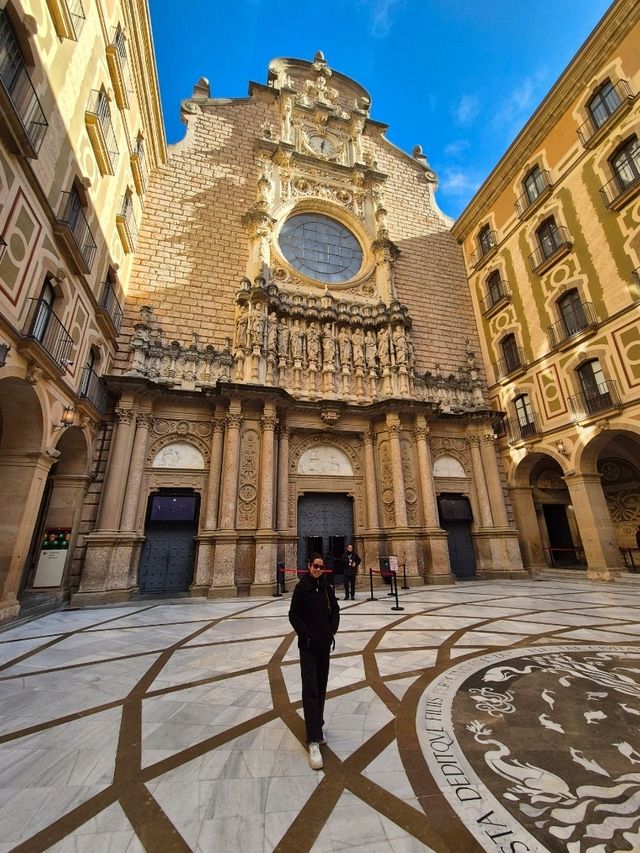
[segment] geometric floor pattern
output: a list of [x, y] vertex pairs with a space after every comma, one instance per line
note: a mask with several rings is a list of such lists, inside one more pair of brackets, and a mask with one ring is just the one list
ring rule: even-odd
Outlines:
[[287, 616], [290, 598], [136, 603], [103, 608], [60, 611], [0, 632], [0, 851], [54, 851], [58, 853], [120, 853], [136, 851], [279, 851], [329, 853], [333, 851], [466, 853], [472, 851], [610, 853], [640, 849], [640, 588], [546, 580], [472, 583], [401, 590], [399, 612], [380, 589], [374, 602], [360, 589], [355, 602], [341, 602], [341, 622], [332, 659], [325, 714], [327, 745], [323, 747], [324, 771], [311, 770], [305, 752], [297, 649]]

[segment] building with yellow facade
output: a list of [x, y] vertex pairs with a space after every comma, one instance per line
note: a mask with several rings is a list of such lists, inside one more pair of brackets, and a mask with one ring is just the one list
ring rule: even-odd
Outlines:
[[109, 410], [109, 395], [103, 376], [111, 370], [150, 171], [165, 160], [164, 134], [147, 6], [145, 2], [90, 3], [85, 0], [9, 0], [0, 11], [0, 364], [0, 618], [11, 616], [42, 594], [51, 599], [64, 599], [78, 583], [83, 559], [82, 534], [93, 528], [98, 496], [96, 485], [109, 443], [109, 429], [104, 419]]
[[514, 510], [525, 568], [536, 571], [547, 566], [587, 568], [589, 577], [611, 579], [635, 557], [625, 549], [636, 548], [635, 532], [640, 524], [640, 97], [640, 6], [633, 0], [615, 2], [456, 222], [453, 232], [462, 244], [493, 406], [507, 416], [499, 425], [498, 446]]

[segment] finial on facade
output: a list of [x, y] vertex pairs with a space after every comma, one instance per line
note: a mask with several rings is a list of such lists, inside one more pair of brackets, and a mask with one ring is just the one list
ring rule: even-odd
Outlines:
[[325, 57], [323, 52], [321, 51], [317, 51], [314, 56], [314, 62], [326, 62]]
[[416, 145], [413, 149], [412, 154], [413, 158], [424, 165], [426, 168], [430, 168], [428, 160], [424, 153], [421, 145]]
[[192, 96], [192, 98], [203, 98], [207, 99], [210, 98], [210, 85], [209, 80], [205, 77], [201, 77], [194, 86]]

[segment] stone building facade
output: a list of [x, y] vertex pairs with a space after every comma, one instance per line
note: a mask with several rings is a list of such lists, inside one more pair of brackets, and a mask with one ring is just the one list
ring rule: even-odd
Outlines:
[[525, 567], [532, 571], [549, 565], [587, 568], [590, 577], [608, 579], [640, 560], [634, 535], [640, 524], [640, 140], [640, 6], [631, 0], [615, 2], [455, 224], [453, 232], [463, 246], [493, 407], [507, 413], [506, 429], [498, 444], [518, 527]]
[[0, 541], [0, 619], [12, 616], [41, 598], [64, 600], [79, 585], [83, 556], [83, 535], [93, 530], [103, 456], [109, 447], [109, 394], [102, 376], [111, 371], [149, 171], [165, 159], [166, 150], [147, 7], [136, 0], [108, 3], [79, 0], [10, 0], [0, 8]]
[[320, 52], [311, 62], [281, 58], [270, 63], [267, 84], [251, 83], [247, 99], [212, 98], [204, 78], [181, 107], [187, 133], [151, 178], [110, 386], [116, 400], [113, 440], [95, 530], [86, 537], [86, 558], [75, 603], [125, 599], [137, 592], [184, 592], [212, 596], [272, 593], [276, 564], [304, 567], [310, 550], [320, 550], [331, 562], [351, 539], [363, 557], [363, 568], [378, 567], [381, 557], [397, 556], [415, 582], [450, 583], [453, 573], [513, 576], [523, 572], [493, 438], [493, 413], [488, 403], [461, 252], [435, 200], [436, 178], [419, 147], [409, 157], [385, 139], [386, 126], [370, 117], [370, 96], [358, 83], [332, 70]]

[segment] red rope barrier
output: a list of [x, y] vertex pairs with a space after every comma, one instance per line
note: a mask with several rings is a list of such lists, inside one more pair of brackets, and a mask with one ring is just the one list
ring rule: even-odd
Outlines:
[[[277, 571], [282, 573], [299, 574], [308, 574], [310, 570], [306, 569], [292, 569], [282, 568]], [[329, 574], [333, 574], [333, 569], [322, 568], [322, 573]]]
[[382, 577], [393, 577], [395, 573], [389, 572], [390, 573], [386, 573], [373, 569], [368, 570], [372, 573], [380, 575]]

